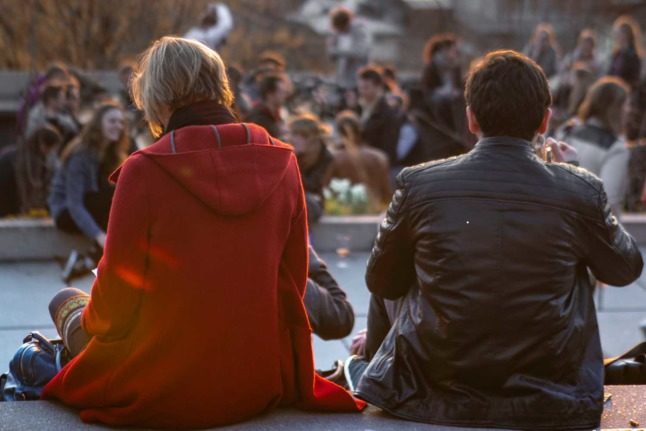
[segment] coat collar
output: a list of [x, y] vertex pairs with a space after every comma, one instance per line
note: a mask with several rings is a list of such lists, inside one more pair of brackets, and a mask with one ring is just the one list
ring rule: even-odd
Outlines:
[[230, 109], [214, 101], [207, 100], [194, 103], [187, 106], [176, 109], [171, 116], [167, 125], [164, 131], [165, 134], [173, 130], [192, 125], [213, 125], [234, 123], [238, 121]]

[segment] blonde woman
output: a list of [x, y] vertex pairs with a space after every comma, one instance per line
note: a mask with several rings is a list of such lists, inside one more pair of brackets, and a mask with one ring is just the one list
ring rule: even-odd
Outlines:
[[64, 338], [75, 318], [91, 340], [46, 387], [43, 395], [79, 409], [82, 420], [124, 426], [179, 428], [204, 428], [239, 422], [280, 405], [331, 411], [357, 411], [362, 405], [341, 388], [314, 375], [309, 325], [302, 299], [307, 277], [307, 231], [305, 201], [293, 149], [269, 136], [261, 127], [239, 123], [230, 111], [233, 99], [220, 55], [198, 42], [166, 36], [153, 44], [142, 56], [133, 83], [134, 102], [143, 109], [154, 133], [161, 138], [153, 145], [131, 156], [111, 177], [117, 184], [107, 232], [106, 246], [91, 295], [79, 318], [79, 292], [67, 290], [59, 294], [51, 311]]

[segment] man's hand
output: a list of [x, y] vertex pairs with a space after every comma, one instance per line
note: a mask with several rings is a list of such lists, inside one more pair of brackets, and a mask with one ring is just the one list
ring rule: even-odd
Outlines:
[[358, 331], [354, 338], [353, 338], [350, 351], [352, 355], [365, 356], [365, 348], [367, 329], [363, 329]]
[[578, 162], [578, 154], [576, 149], [570, 145], [562, 141], [557, 141], [552, 138], [548, 138], [544, 144], [541, 151], [542, 158], [548, 162], [563, 163], [567, 163]]

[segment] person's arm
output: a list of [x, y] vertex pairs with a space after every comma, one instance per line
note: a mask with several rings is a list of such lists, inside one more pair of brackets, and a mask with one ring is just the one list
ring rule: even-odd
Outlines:
[[308, 316], [314, 333], [324, 340], [339, 339], [348, 336], [351, 332], [354, 325], [354, 310], [346, 298], [346, 294], [339, 286], [337, 282], [329, 272], [325, 263], [310, 246], [309, 251], [309, 271], [306, 291], [304, 301]]
[[612, 147], [608, 153], [601, 168], [599, 176], [603, 180], [605, 190], [608, 198], [608, 203], [614, 214], [619, 215], [623, 210], [622, 206], [624, 201], [628, 183], [628, 166], [630, 155], [629, 151], [622, 142]]
[[97, 277], [92, 288], [90, 300], [82, 315], [82, 326], [88, 334], [103, 340], [112, 340], [124, 337], [130, 330], [145, 291], [148, 287], [146, 277], [150, 236], [150, 211], [146, 189], [146, 164], [150, 163], [143, 155], [136, 155], [129, 158], [121, 169], [116, 188], [109, 221], [106, 245], [103, 256], [99, 264]]
[[406, 211], [407, 188], [405, 180], [406, 169], [397, 176], [396, 189], [386, 215], [379, 228], [379, 232], [368, 261], [366, 273], [366, 281], [368, 289], [374, 294], [389, 299], [396, 299], [406, 294], [415, 277], [414, 264], [414, 247], [409, 229]]
[[203, 32], [202, 37], [210, 48], [216, 49], [225, 37], [230, 33], [233, 28], [233, 17], [229, 8], [225, 4], [219, 3], [215, 6], [217, 17], [217, 23]]
[[623, 227], [612, 213], [601, 183], [598, 183], [599, 191], [598, 203], [599, 215], [597, 219], [590, 222], [589, 231], [583, 236], [586, 241], [585, 248], [587, 252], [584, 261], [598, 281], [615, 286], [625, 286], [636, 280], [642, 272], [643, 262], [639, 249], [633, 237], [625, 231]]
[[284, 249], [281, 264], [289, 273], [292, 279], [298, 288], [300, 296], [303, 297], [305, 293], [308, 269], [308, 226], [307, 221], [308, 213], [308, 209], [305, 202], [304, 192], [295, 155], [291, 154], [291, 171], [296, 175], [299, 189], [298, 200], [296, 210], [291, 222], [290, 232]]
[[90, 185], [94, 180], [92, 177], [93, 171], [89, 163], [94, 163], [87, 158], [80, 155], [73, 155], [69, 159], [65, 168], [67, 171], [65, 187], [66, 207], [69, 212], [71, 217], [79, 229], [89, 238], [96, 240], [104, 233], [87, 209], [84, 202], [85, 194], [90, 191]]

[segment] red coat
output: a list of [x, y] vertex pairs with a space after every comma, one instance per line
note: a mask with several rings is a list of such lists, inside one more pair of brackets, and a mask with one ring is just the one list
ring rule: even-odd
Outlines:
[[136, 153], [112, 176], [117, 182], [107, 235], [107, 242], [89, 303], [82, 316], [83, 328], [93, 336], [87, 348], [71, 361], [45, 388], [43, 398], [56, 399], [76, 408], [84, 421], [150, 427], [208, 427], [239, 422], [279, 405], [326, 411], [358, 411], [365, 405], [338, 386], [313, 374], [311, 331], [302, 300], [308, 269], [306, 210], [297, 164], [291, 147], [269, 138], [263, 128], [249, 124], [251, 143], [247, 142], [245, 129], [240, 123], [217, 126], [223, 148], [219, 148], [211, 126], [188, 126], [174, 132], [175, 154], [168, 134], [149, 148]]

